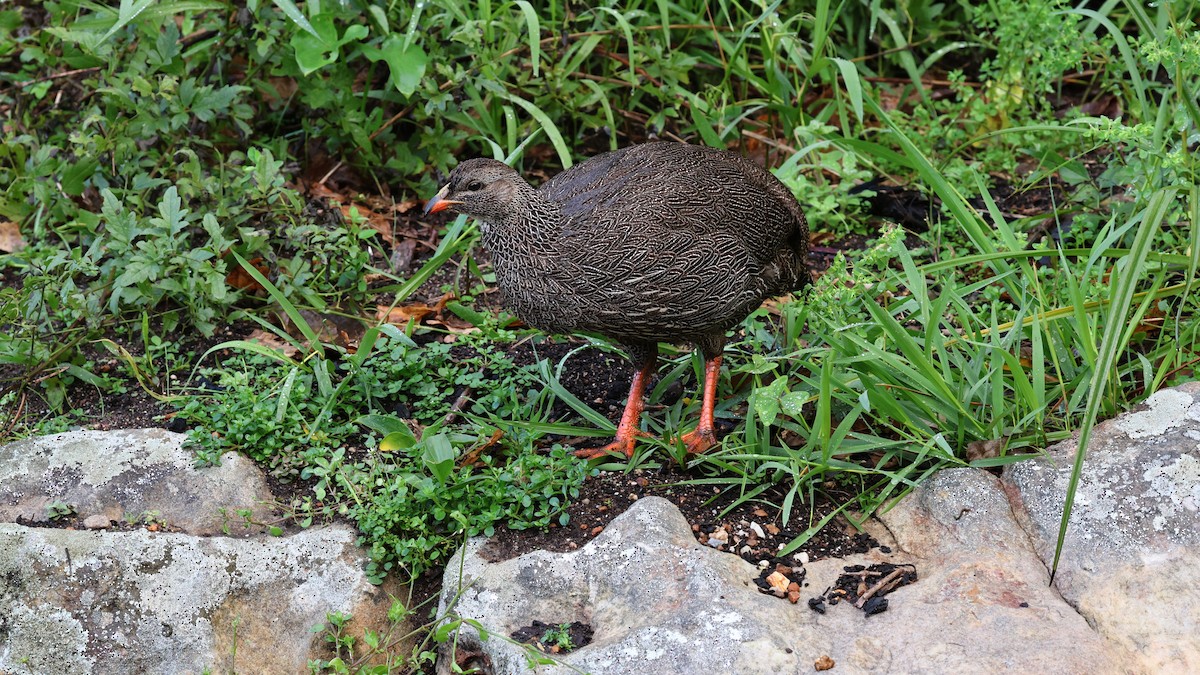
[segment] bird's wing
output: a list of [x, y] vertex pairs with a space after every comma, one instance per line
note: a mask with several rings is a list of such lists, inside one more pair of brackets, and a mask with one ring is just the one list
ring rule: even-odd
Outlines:
[[[580, 326], [585, 330], [611, 331], [614, 325], [641, 324], [653, 334], [678, 333], [682, 337], [702, 328], [707, 330], [735, 315], [755, 295], [754, 280], [758, 272], [753, 259], [740, 249], [741, 242], [725, 233], [700, 233], [650, 227], [640, 233], [632, 228], [609, 228], [566, 238], [570, 242], [560, 247], [561, 258], [553, 273], [557, 282], [572, 288], [576, 301], [582, 303], [581, 320], [594, 326]], [[742, 264], [730, 265], [729, 260], [739, 260]]]

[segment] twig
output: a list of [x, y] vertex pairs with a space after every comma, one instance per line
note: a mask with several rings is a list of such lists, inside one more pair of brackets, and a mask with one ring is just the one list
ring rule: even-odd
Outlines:
[[[450, 410], [443, 419], [442, 424], [447, 425], [451, 424], [456, 418], [458, 414], [469, 399], [473, 393], [473, 389], [469, 386], [465, 386], [463, 390], [453, 403]], [[482, 375], [482, 371], [478, 374]]]
[[24, 409], [26, 401], [26, 391], [22, 390], [19, 402], [4, 432], [3, 436], [8, 437], [20, 419]]
[[466, 454], [456, 463], [459, 468], [466, 466], [471, 465], [478, 461], [483, 452], [496, 445], [504, 435], [503, 430], [497, 429], [488, 440], [471, 450]]
[[897, 580], [906, 570], [902, 568], [897, 568], [878, 582], [859, 597], [855, 604], [855, 607], [861, 609], [870, 598], [882, 590], [889, 584]]
[[19, 83], [20, 88], [27, 87], [41, 82], [53, 80], [89, 72], [99, 71], [101, 67], [89, 67], [56, 73]]

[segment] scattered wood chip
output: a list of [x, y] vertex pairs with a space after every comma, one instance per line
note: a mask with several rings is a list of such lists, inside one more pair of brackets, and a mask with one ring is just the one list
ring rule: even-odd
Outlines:
[[863, 608], [867, 601], [876, 594], [881, 592], [886, 593], [896, 586], [899, 582], [899, 577], [907, 571], [903, 568], [897, 568], [890, 573], [869, 589], [864, 590], [854, 605], [858, 608]]
[[781, 595], [787, 592], [790, 581], [787, 576], [777, 571], [768, 575], [766, 579], [771, 588]]
[[817, 671], [824, 671], [832, 669], [835, 665], [834, 660], [827, 655], [823, 655], [814, 662], [814, 669]]

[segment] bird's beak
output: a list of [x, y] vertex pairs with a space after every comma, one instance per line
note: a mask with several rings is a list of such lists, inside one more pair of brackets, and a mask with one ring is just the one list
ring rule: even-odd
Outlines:
[[437, 194], [427, 202], [424, 211], [426, 215], [442, 211], [450, 207], [462, 203], [459, 201], [449, 200], [445, 199], [449, 191], [449, 184], [441, 188]]

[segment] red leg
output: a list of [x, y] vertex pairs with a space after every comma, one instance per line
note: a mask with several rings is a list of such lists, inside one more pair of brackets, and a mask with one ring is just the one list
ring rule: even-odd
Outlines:
[[705, 377], [701, 413], [699, 423], [695, 430], [684, 435], [680, 439], [684, 444], [688, 454], [699, 454], [705, 452], [718, 444], [714, 429], [714, 411], [716, 399], [716, 388], [723, 356], [719, 355], [707, 361], [705, 365]]
[[627, 402], [613, 442], [602, 447], [583, 449], [574, 452], [577, 457], [589, 459], [600, 457], [612, 453], [623, 453], [627, 458], [632, 456], [636, 438], [645, 434], [639, 430], [639, 423], [644, 404], [643, 400], [645, 388], [655, 369], [657, 363], [654, 358], [648, 358], [632, 380]]

